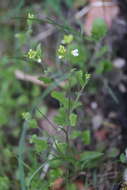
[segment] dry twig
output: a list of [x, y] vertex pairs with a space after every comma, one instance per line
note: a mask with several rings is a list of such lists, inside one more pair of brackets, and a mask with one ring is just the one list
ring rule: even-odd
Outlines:
[[[31, 82], [37, 85], [44, 87], [48, 87], [49, 85], [50, 84], [45, 84], [44, 82], [39, 80], [38, 78], [42, 76], [37, 75], [39, 76], [35, 75], [31, 75], [27, 74], [20, 70], [16, 70], [15, 73], [16, 78], [20, 80]], [[66, 83], [66, 81], [60, 81], [60, 82], [56, 80], [56, 82], [58, 85], [56, 86], [63, 87], [64, 87]]]

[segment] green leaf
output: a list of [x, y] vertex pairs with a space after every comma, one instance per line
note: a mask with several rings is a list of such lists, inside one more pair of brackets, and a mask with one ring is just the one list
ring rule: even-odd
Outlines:
[[112, 65], [111, 61], [107, 60], [103, 60], [99, 62], [96, 66], [96, 72], [97, 74], [101, 74], [109, 71], [112, 69]]
[[60, 167], [60, 166], [62, 163], [63, 162], [59, 159], [52, 158], [54, 159], [50, 160], [49, 159], [49, 163], [52, 168], [56, 168]]
[[78, 101], [76, 102], [73, 101], [73, 110], [81, 106], [82, 104], [82, 103]]
[[84, 84], [83, 76], [83, 72], [84, 71], [80, 70], [76, 72], [77, 79], [81, 86], [85, 85]]
[[66, 3], [69, 8], [71, 8], [74, 2], [74, 0], [65, 0]]
[[28, 104], [29, 100], [27, 96], [26, 95], [22, 95], [18, 97], [17, 102], [19, 105]]
[[36, 48], [37, 56], [39, 58], [43, 57], [42, 56], [42, 51], [41, 44], [38, 44]]
[[74, 73], [75, 72], [71, 73], [68, 77], [68, 81], [71, 81], [64, 84], [66, 85], [62, 86], [64, 87], [62, 88], [66, 90], [72, 88], [73, 87], [77, 84], [79, 84], [79, 82], [76, 77]]
[[46, 141], [44, 140], [38, 140], [35, 144], [35, 148], [38, 153], [40, 153], [48, 148], [48, 145]]
[[47, 110], [48, 111], [46, 106], [44, 105], [43, 105], [37, 109], [35, 115], [37, 118], [38, 119], [43, 119], [43, 117], [47, 114]]
[[90, 131], [91, 130], [86, 130], [82, 132], [82, 139], [84, 143], [85, 144], [89, 145], [91, 140]]
[[58, 14], [61, 15], [60, 1], [58, 0], [46, 0], [47, 6], [48, 4], [50, 8], [49, 11], [50, 9], [54, 11]]
[[63, 104], [66, 100], [65, 93], [56, 91], [53, 91], [51, 94], [52, 97], [56, 99]]
[[5, 190], [9, 190], [10, 183], [8, 178], [5, 176], [0, 176], [0, 189], [3, 190], [4, 189]]
[[31, 119], [29, 122], [30, 129], [31, 128], [37, 128], [38, 126], [37, 121], [35, 119]]
[[105, 47], [101, 47], [99, 51], [96, 53], [96, 57], [101, 57], [106, 53], [108, 52], [108, 46], [103, 46]]
[[74, 184], [67, 184], [67, 190], [77, 190], [76, 185]]
[[43, 76], [39, 77], [38, 79], [42, 81], [46, 84], [48, 84], [54, 81], [51, 79], [51, 78]]
[[81, 104], [81, 103], [77, 101], [76, 102], [70, 99], [65, 97], [65, 93], [56, 91], [53, 91], [51, 94], [52, 97], [58, 100], [61, 104], [62, 105], [64, 106], [64, 112], [67, 112], [68, 109], [72, 109], [73, 107], [73, 110], [82, 105]]
[[81, 156], [80, 160], [83, 161], [89, 161], [99, 158], [103, 156], [103, 153], [94, 151], [85, 151], [85, 152], [81, 154]]
[[29, 140], [30, 143], [35, 143], [37, 138], [37, 134], [36, 136], [35, 134], [31, 136]]
[[81, 135], [81, 131], [75, 130], [73, 130], [70, 136], [71, 139], [75, 139]]
[[59, 111], [58, 116], [57, 114], [54, 118], [54, 122], [58, 125], [66, 126], [70, 124], [68, 120], [68, 113], [64, 108], [60, 108]]
[[103, 60], [102, 62], [104, 65], [104, 72], [106, 72], [111, 71], [112, 67], [113, 67], [111, 61], [109, 60]]
[[124, 153], [123, 152], [120, 156], [120, 159], [121, 163], [127, 163], [127, 161], [126, 157]]
[[67, 148], [67, 144], [65, 143], [57, 143], [57, 147], [60, 151], [61, 152], [64, 154], [65, 153]]
[[7, 114], [4, 113], [6, 113], [6, 109], [5, 111], [4, 107], [1, 106], [0, 109], [0, 125], [4, 125], [9, 122], [8, 119]]
[[59, 168], [53, 168], [55, 169], [51, 169], [48, 174], [49, 175], [49, 179], [53, 181], [52, 182], [59, 177], [63, 175], [63, 170]]
[[48, 144], [47, 144], [46, 140], [41, 139], [36, 136], [38, 135], [32, 135], [30, 139], [30, 143], [34, 143], [35, 147], [35, 150], [39, 153], [40, 153], [47, 149], [48, 148]]
[[83, 169], [86, 168], [93, 168], [97, 167], [100, 162], [100, 158], [103, 156], [103, 153], [94, 151], [86, 151], [80, 155], [81, 168]]
[[107, 31], [107, 26], [103, 19], [99, 18], [95, 20], [93, 24], [92, 32], [92, 36], [95, 41], [97, 41], [104, 37], [106, 35]]
[[75, 126], [77, 121], [77, 115], [73, 113], [71, 113], [69, 117], [70, 123], [71, 126]]

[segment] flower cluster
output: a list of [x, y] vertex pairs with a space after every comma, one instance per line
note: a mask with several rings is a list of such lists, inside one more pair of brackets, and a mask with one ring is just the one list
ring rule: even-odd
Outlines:
[[58, 51], [58, 58], [60, 59], [64, 58], [65, 54], [66, 54], [66, 50], [64, 46], [62, 45], [60, 45]]
[[37, 54], [37, 51], [30, 49], [29, 48], [28, 54], [28, 58], [31, 59], [35, 59]]
[[[68, 35], [64, 35], [64, 37], [62, 41], [61, 40], [62, 45], [60, 45], [57, 51], [58, 55], [58, 58], [61, 59], [65, 57], [67, 52], [68, 45], [71, 44], [74, 38], [72, 34]], [[70, 54], [71, 52], [71, 56], [72, 55], [75, 57], [79, 56], [79, 51], [76, 47], [76, 49], [71, 50]]]
[[37, 61], [39, 63], [41, 63], [42, 58], [42, 54], [41, 45], [39, 44], [36, 48], [36, 50], [30, 49], [29, 50], [27, 54], [27, 57], [30, 59]]
[[28, 19], [34, 19], [35, 18], [34, 14], [30, 13], [28, 13]]

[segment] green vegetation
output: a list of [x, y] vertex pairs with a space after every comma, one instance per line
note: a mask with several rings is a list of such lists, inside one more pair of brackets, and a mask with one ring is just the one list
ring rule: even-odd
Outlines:
[[[108, 72], [112, 70], [111, 57], [108, 47], [105, 43], [104, 38], [107, 32], [107, 28], [102, 20], [97, 20], [94, 24], [91, 38], [82, 34], [82, 29], [79, 31], [68, 22], [63, 19], [61, 1], [57, 0], [47, 0], [37, 3], [26, 2], [22, 0], [16, 7], [16, 1], [10, 5], [9, 2], [5, 10], [1, 9], [1, 22], [3, 26], [1, 29], [1, 42], [5, 43], [5, 48], [0, 56], [1, 67], [0, 72], [1, 81], [0, 86], [0, 145], [1, 149], [0, 164], [0, 190], [9, 190], [13, 189], [30, 190], [53, 189], [54, 183], [57, 179], [62, 178], [65, 189], [74, 190], [76, 189], [75, 181], [81, 174], [91, 172], [96, 173], [99, 167], [111, 158], [116, 158], [117, 153], [117, 149], [113, 149], [110, 154], [102, 147], [90, 146], [95, 142], [91, 133], [90, 124], [82, 126], [82, 119], [87, 121], [89, 119], [79, 115], [84, 112], [85, 107], [83, 98], [88, 94], [96, 94], [104, 84], [105, 78], [101, 81], [100, 79]], [[53, 44], [53, 59], [51, 64], [46, 63], [46, 57], [48, 53], [52, 58], [52, 52], [48, 51], [50, 44], [45, 45], [46, 43], [38, 39], [35, 34], [42, 29], [42, 26], [47, 27], [47, 25], [53, 27], [57, 35], [55, 44]], [[46, 103], [46, 98], [49, 97], [57, 101], [58, 106], [57, 113], [51, 122], [47, 115], [49, 107]], [[49, 126], [56, 131], [54, 135], [44, 130], [40, 123], [42, 119], [46, 120]], [[66, 0], [64, 5], [71, 9], [75, 1], [70, 0]], [[120, 161], [125, 164], [127, 159], [123, 153], [120, 157]], [[43, 9], [45, 17], [41, 19], [39, 6]], [[83, 180], [84, 185], [88, 186], [87, 179], [85, 176]], [[60, 18], [58, 19], [52, 19], [52, 14]], [[11, 7], [7, 15], [3, 12]], [[75, 147], [77, 142], [82, 148]], [[99, 75], [99, 83], [97, 77]], [[30, 76], [34, 77], [31, 80]]]

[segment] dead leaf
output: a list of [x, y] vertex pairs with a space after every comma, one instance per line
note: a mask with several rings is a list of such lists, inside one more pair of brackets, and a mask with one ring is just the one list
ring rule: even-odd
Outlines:
[[61, 178], [57, 178], [54, 182], [53, 187], [52, 185], [52, 190], [63, 190], [64, 189], [63, 186], [64, 182], [64, 178], [60, 177]]

